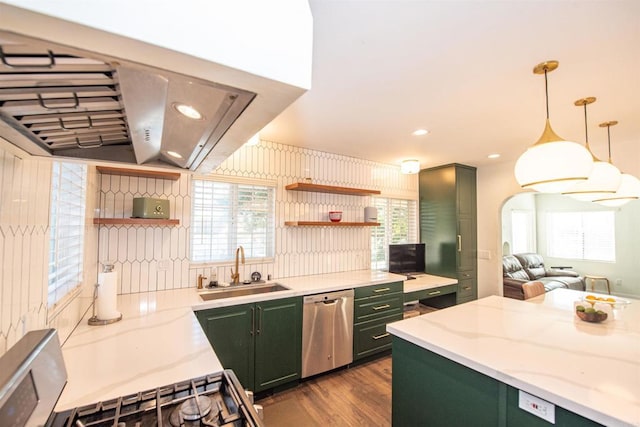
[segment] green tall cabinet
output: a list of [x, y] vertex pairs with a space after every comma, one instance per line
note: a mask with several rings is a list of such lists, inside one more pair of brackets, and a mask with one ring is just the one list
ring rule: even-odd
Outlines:
[[225, 369], [232, 369], [245, 388], [257, 392], [272, 388], [299, 379], [301, 372], [302, 297], [287, 298], [197, 311], [196, 315], [217, 356]]
[[425, 245], [425, 271], [431, 274], [458, 279], [457, 299], [458, 304], [477, 299], [477, 231], [476, 168], [459, 164], [450, 164], [420, 171], [419, 182], [420, 239]]

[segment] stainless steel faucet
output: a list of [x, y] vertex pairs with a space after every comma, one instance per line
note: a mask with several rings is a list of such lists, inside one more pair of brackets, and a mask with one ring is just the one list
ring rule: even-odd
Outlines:
[[239, 281], [240, 276], [239, 271], [239, 256], [240, 254], [242, 264], [245, 264], [245, 258], [244, 249], [241, 245], [236, 249], [235, 260], [235, 273], [232, 268], [231, 279], [231, 284], [239, 284], [240, 280]]

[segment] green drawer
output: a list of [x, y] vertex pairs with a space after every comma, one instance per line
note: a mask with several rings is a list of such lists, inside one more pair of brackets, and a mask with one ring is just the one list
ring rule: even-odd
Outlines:
[[393, 314], [402, 313], [403, 299], [403, 294], [397, 293], [393, 295], [382, 296], [379, 298], [368, 298], [361, 300], [355, 302], [354, 317], [354, 322], [366, 321], [383, 317]]
[[395, 282], [369, 286], [357, 288], [355, 288], [355, 299], [358, 299], [376, 296], [381, 296], [394, 293], [401, 292], [403, 291], [403, 282], [401, 281], [399, 282]]
[[427, 299], [456, 292], [458, 288], [457, 283], [452, 285], [447, 285], [434, 288], [411, 292], [404, 294], [404, 301], [407, 302]]
[[401, 313], [370, 321], [355, 325], [354, 332], [354, 360], [356, 360], [373, 354], [387, 350], [391, 348], [392, 336], [386, 330], [386, 324], [395, 321], [402, 320], [402, 313]]
[[477, 298], [476, 283], [475, 278], [469, 278], [465, 279], [460, 279], [458, 284], [458, 288], [457, 295], [458, 303], [469, 300]]

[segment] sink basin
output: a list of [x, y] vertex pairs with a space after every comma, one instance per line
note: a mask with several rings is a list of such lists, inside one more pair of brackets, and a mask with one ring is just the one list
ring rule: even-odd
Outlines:
[[201, 298], [206, 301], [226, 298], [250, 295], [274, 292], [289, 290], [289, 288], [277, 283], [273, 283], [271, 284], [249, 285], [235, 285], [227, 288], [219, 289], [214, 289], [200, 294]]

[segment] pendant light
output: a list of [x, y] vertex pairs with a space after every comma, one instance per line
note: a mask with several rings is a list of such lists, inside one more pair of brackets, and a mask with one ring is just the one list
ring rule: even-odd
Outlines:
[[612, 164], [610, 156], [608, 162], [599, 160], [593, 153], [590, 148], [588, 138], [587, 113], [587, 105], [596, 101], [596, 97], [588, 97], [575, 101], [574, 105], [584, 107], [585, 131], [585, 146], [591, 155], [594, 163], [592, 171], [587, 180], [576, 183], [570, 189], [563, 193], [572, 197], [578, 200], [587, 201], [591, 201], [605, 197], [615, 193], [621, 182], [621, 174], [617, 167]]
[[545, 80], [546, 122], [544, 130], [539, 140], [524, 153], [519, 158], [515, 166], [515, 177], [522, 188], [535, 190], [540, 192], [559, 193], [565, 191], [573, 185], [578, 182], [587, 180], [593, 167], [593, 159], [591, 153], [580, 144], [562, 139], [552, 130], [549, 119], [549, 106], [547, 73], [554, 70], [558, 67], [558, 61], [548, 61], [537, 65], [533, 70], [534, 74], [544, 74]]
[[[622, 206], [630, 201], [640, 199], [640, 181], [633, 175], [622, 173], [620, 186], [616, 192], [593, 201], [603, 206], [614, 207]], [[609, 160], [611, 163], [610, 127], [619, 123], [616, 120], [599, 124], [600, 127], [607, 127], [608, 142], [609, 150]]]

